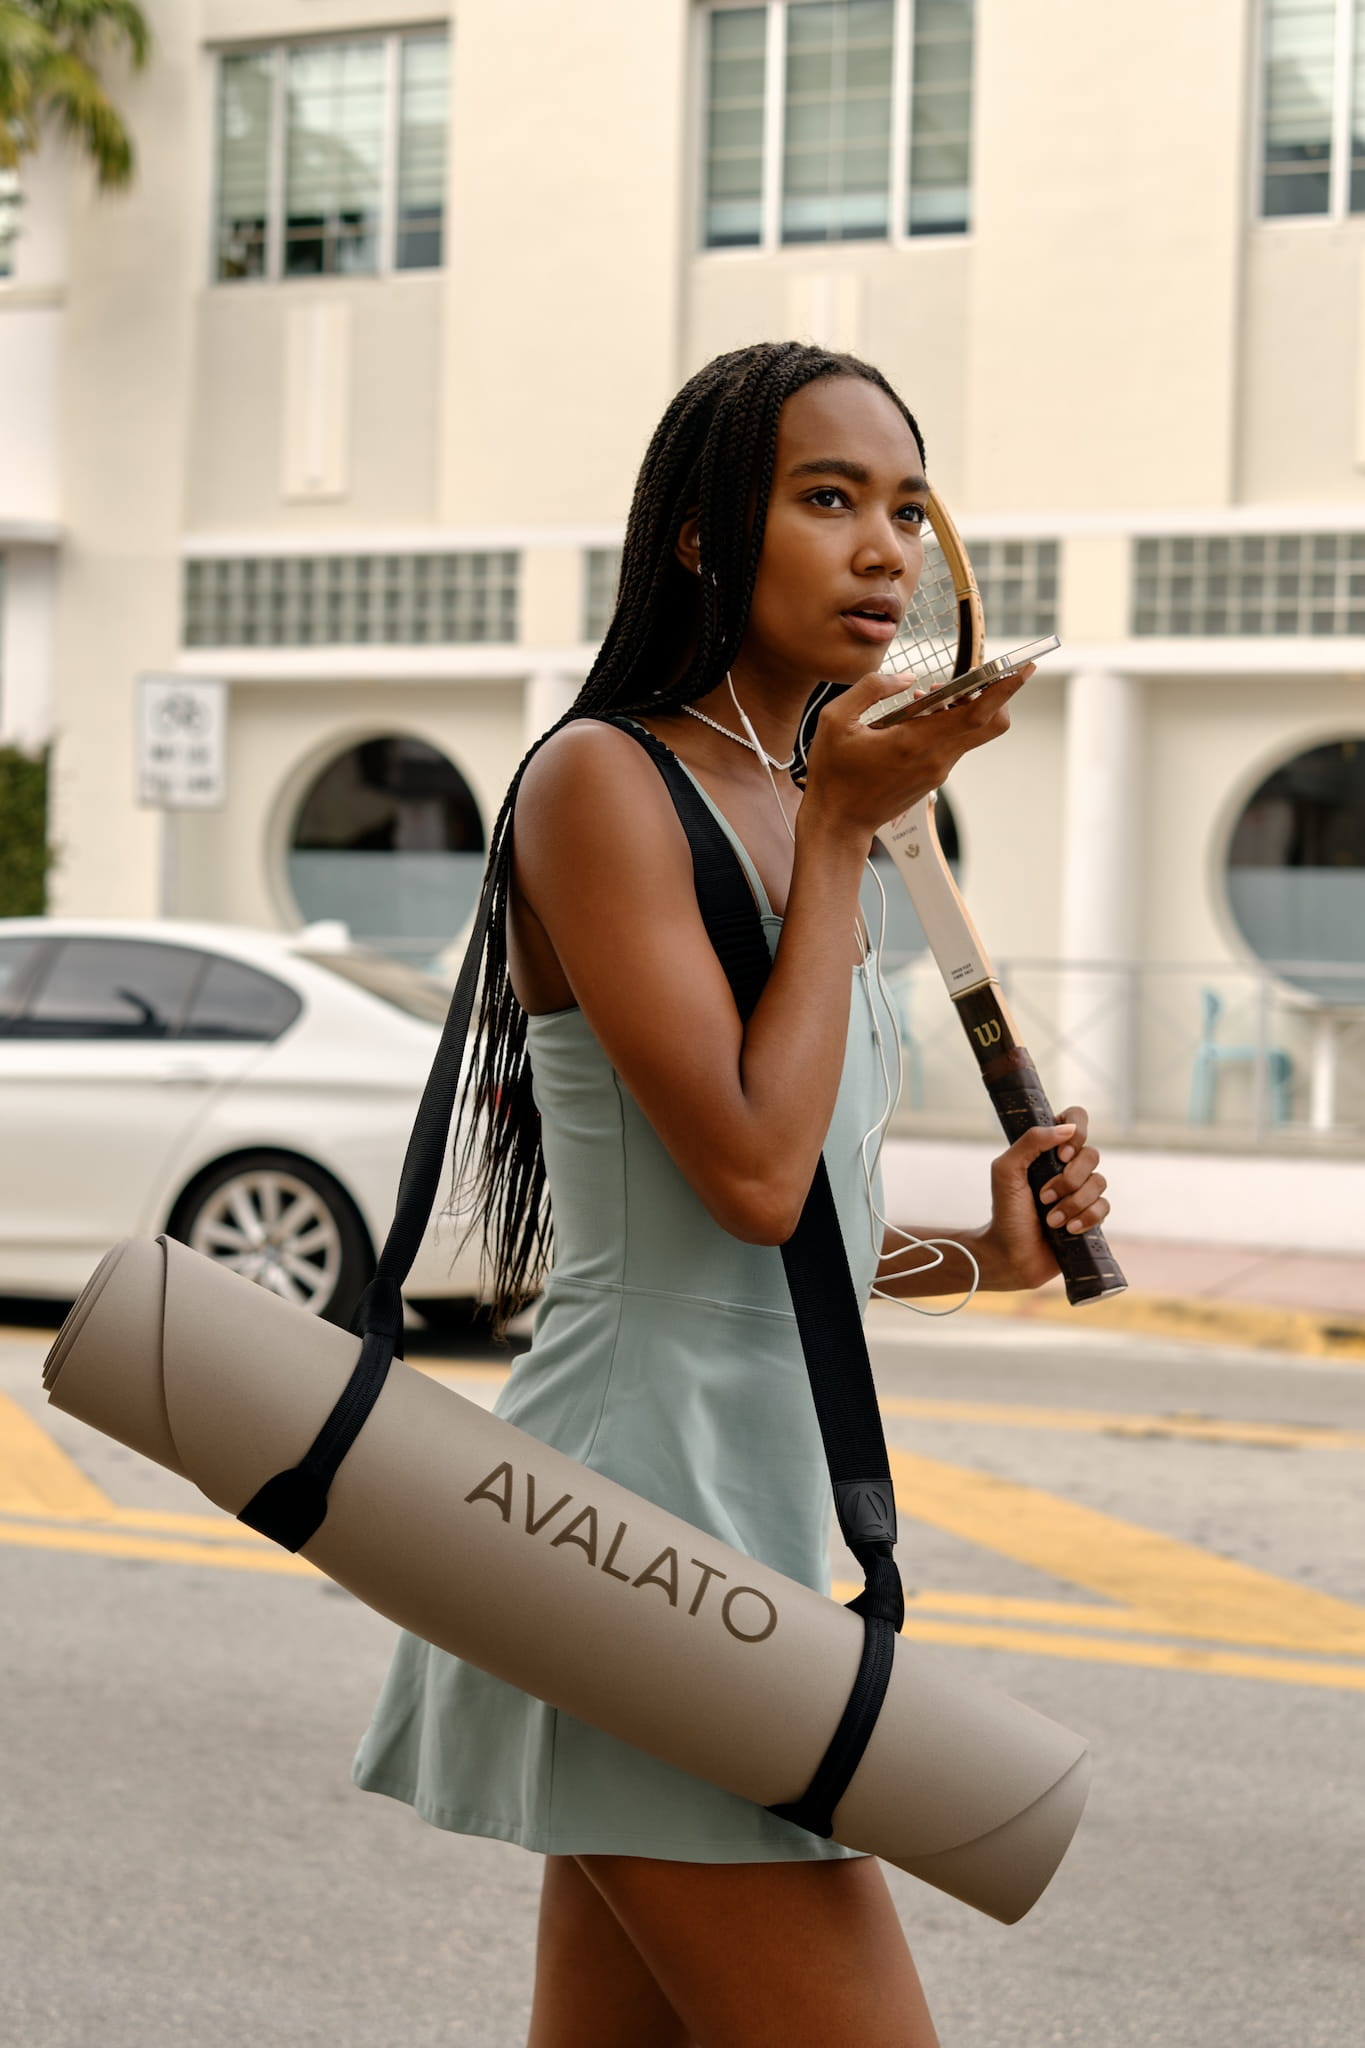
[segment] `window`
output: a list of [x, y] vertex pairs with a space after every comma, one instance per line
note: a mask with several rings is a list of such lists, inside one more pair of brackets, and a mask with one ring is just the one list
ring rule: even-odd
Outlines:
[[0, 1031], [4, 1030], [6, 1022], [20, 1005], [45, 942], [38, 937], [9, 937], [0, 939]]
[[217, 280], [351, 274], [439, 267], [443, 258], [444, 203], [449, 87], [449, 40], [443, 32], [322, 41], [226, 54], [218, 65]]
[[70, 939], [61, 944], [35, 995], [10, 1027], [10, 1035], [19, 1038], [163, 1040], [175, 1035], [205, 957], [196, 951], [153, 943], [99, 939]]
[[1365, 635], [1365, 532], [1213, 536], [1178, 536], [1135, 541], [1133, 628], [1135, 635]]
[[305, 922], [341, 920], [358, 940], [424, 968], [439, 957], [474, 910], [482, 875], [485, 838], [477, 801], [456, 766], [438, 749], [415, 737], [391, 734], [346, 750], [318, 776], [295, 818], [288, 864], [290, 886]]
[[[1359, 965], [1365, 958], [1365, 739], [1348, 738], [1308, 750], [1271, 774], [1256, 790], [1239, 819], [1229, 848], [1227, 881], [1230, 906], [1244, 939], [1258, 957], [1288, 972], [1285, 977], [1327, 1005], [1358, 1006], [1365, 1002], [1365, 980]], [[1355, 966], [1355, 974], [1324, 972], [1334, 963]]]
[[604, 637], [615, 609], [622, 557], [621, 548], [590, 549], [585, 552], [582, 633], [585, 642], [598, 642]]
[[449, 644], [516, 640], [520, 557], [514, 552], [423, 555], [384, 554], [195, 559], [184, 565], [184, 643], [189, 647]]
[[358, 987], [406, 1015], [439, 1026], [444, 1023], [451, 1001], [451, 988], [431, 974], [422, 972], [407, 963], [380, 953], [356, 949], [343, 953], [307, 953], [299, 956], [341, 980]]
[[15, 243], [18, 235], [22, 194], [17, 170], [0, 166], [0, 279], [13, 275]]
[[993, 637], [1030, 638], [1052, 633], [1058, 626], [1058, 543], [1054, 540], [973, 540], [970, 545], [971, 560], [981, 596], [987, 630]]
[[1365, 0], [1264, 0], [1263, 45], [1261, 211], [1266, 216], [1341, 216], [1365, 211]]
[[836, 242], [964, 232], [970, 223], [973, 0], [772, 0], [761, 6], [729, 6], [718, 0], [706, 13], [703, 244], [709, 248]]
[[296, 992], [271, 976], [239, 962], [210, 956], [179, 1037], [195, 1041], [272, 1042], [296, 1020], [303, 1004]]

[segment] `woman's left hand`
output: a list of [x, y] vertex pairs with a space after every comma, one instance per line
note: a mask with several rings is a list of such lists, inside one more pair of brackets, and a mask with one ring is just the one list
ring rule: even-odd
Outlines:
[[[1089, 1118], [1085, 1109], [1074, 1105], [1064, 1110], [1057, 1126], [1031, 1128], [991, 1163], [992, 1217], [981, 1244], [983, 1284], [999, 1290], [1033, 1289], [1056, 1277], [1058, 1268], [1048, 1242], [1057, 1231], [1080, 1233], [1100, 1225], [1111, 1209], [1105, 1196], [1106, 1178], [1098, 1172], [1099, 1154], [1087, 1141]], [[1049, 1213], [1046, 1227], [1040, 1223], [1026, 1172], [1033, 1161], [1055, 1145], [1063, 1170], [1044, 1185], [1041, 1195]]]

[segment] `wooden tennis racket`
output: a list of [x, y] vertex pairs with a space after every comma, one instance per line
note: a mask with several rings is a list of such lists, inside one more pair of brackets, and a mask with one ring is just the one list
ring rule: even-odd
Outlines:
[[[952, 875], [937, 835], [933, 794], [884, 826], [877, 835], [901, 874], [1002, 1126], [1011, 1142], [1032, 1127], [1056, 1122], [1030, 1056], [1020, 1039], [991, 964]], [[983, 608], [971, 564], [958, 532], [938, 497], [931, 493], [924, 531], [924, 568], [914, 595], [909, 599], [898, 638], [881, 664], [883, 672], [909, 672], [930, 690], [980, 665], [984, 641]], [[1048, 1211], [1038, 1199], [1040, 1189], [1063, 1169], [1055, 1151], [1049, 1150], [1030, 1167], [1029, 1178], [1049, 1245], [1061, 1268], [1069, 1300], [1074, 1306], [1123, 1291], [1127, 1283], [1099, 1229], [1080, 1234], [1045, 1229]]]

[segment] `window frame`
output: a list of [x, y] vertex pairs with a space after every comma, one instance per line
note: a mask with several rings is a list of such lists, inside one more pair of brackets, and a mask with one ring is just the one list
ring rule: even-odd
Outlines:
[[[837, 250], [959, 246], [972, 239], [973, 225], [940, 233], [908, 233], [910, 121], [914, 87], [914, 0], [894, 0], [888, 194], [889, 231], [885, 236], [819, 241], [784, 241], [781, 234], [787, 9], [795, 0], [702, 0], [694, 12], [691, 73], [693, 115], [691, 126], [693, 156], [691, 254], [695, 259], [742, 261], [795, 251], [816, 255]], [[766, 9], [765, 84], [760, 237], [752, 244], [708, 246], [704, 238], [707, 200], [708, 49], [710, 15], [759, 6]], [[972, 132], [975, 141], [977, 36], [972, 43]], [[972, 146], [970, 162], [975, 166], [976, 152]]]
[[1249, 210], [1253, 223], [1260, 228], [1301, 230], [1365, 220], [1365, 207], [1352, 211], [1350, 201], [1354, 73], [1356, 52], [1355, 15], [1357, 0], [1337, 0], [1333, 55], [1332, 125], [1328, 208], [1317, 213], [1275, 214], [1265, 212], [1267, 116], [1266, 64], [1269, 35], [1268, 13], [1273, 0], [1258, 0], [1253, 15], [1251, 78], [1252, 102], [1250, 123]]
[[[336, 30], [310, 35], [256, 37], [218, 45], [211, 51], [210, 108], [211, 162], [209, 180], [207, 284], [211, 290], [251, 287], [330, 285], [444, 275], [448, 268], [449, 193], [451, 124], [447, 108], [445, 185], [442, 215], [442, 262], [438, 265], [395, 269], [398, 235], [397, 221], [403, 44], [443, 36], [453, 52], [453, 24], [437, 20], [394, 28]], [[380, 169], [376, 268], [372, 271], [284, 273], [287, 154], [287, 58], [290, 51], [375, 42], [383, 46], [384, 132]], [[273, 59], [264, 275], [228, 279], [219, 275], [222, 181], [222, 68], [224, 60], [262, 54]]]

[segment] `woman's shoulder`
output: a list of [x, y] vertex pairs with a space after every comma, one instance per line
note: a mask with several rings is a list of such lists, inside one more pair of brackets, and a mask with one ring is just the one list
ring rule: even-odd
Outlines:
[[652, 847], [674, 863], [687, 846], [662, 779], [646, 751], [630, 733], [600, 718], [584, 717], [561, 727], [536, 751], [523, 776], [516, 803], [517, 835], [524, 851], [529, 839], [563, 856], [576, 844], [629, 847], [635, 859]]
[[583, 717], [561, 727], [544, 742], [527, 765], [518, 794], [518, 816], [547, 805], [556, 808], [563, 804], [615, 807], [625, 805], [634, 811], [643, 801], [652, 812], [665, 794], [661, 778], [647, 753], [631, 733], [601, 718]]

